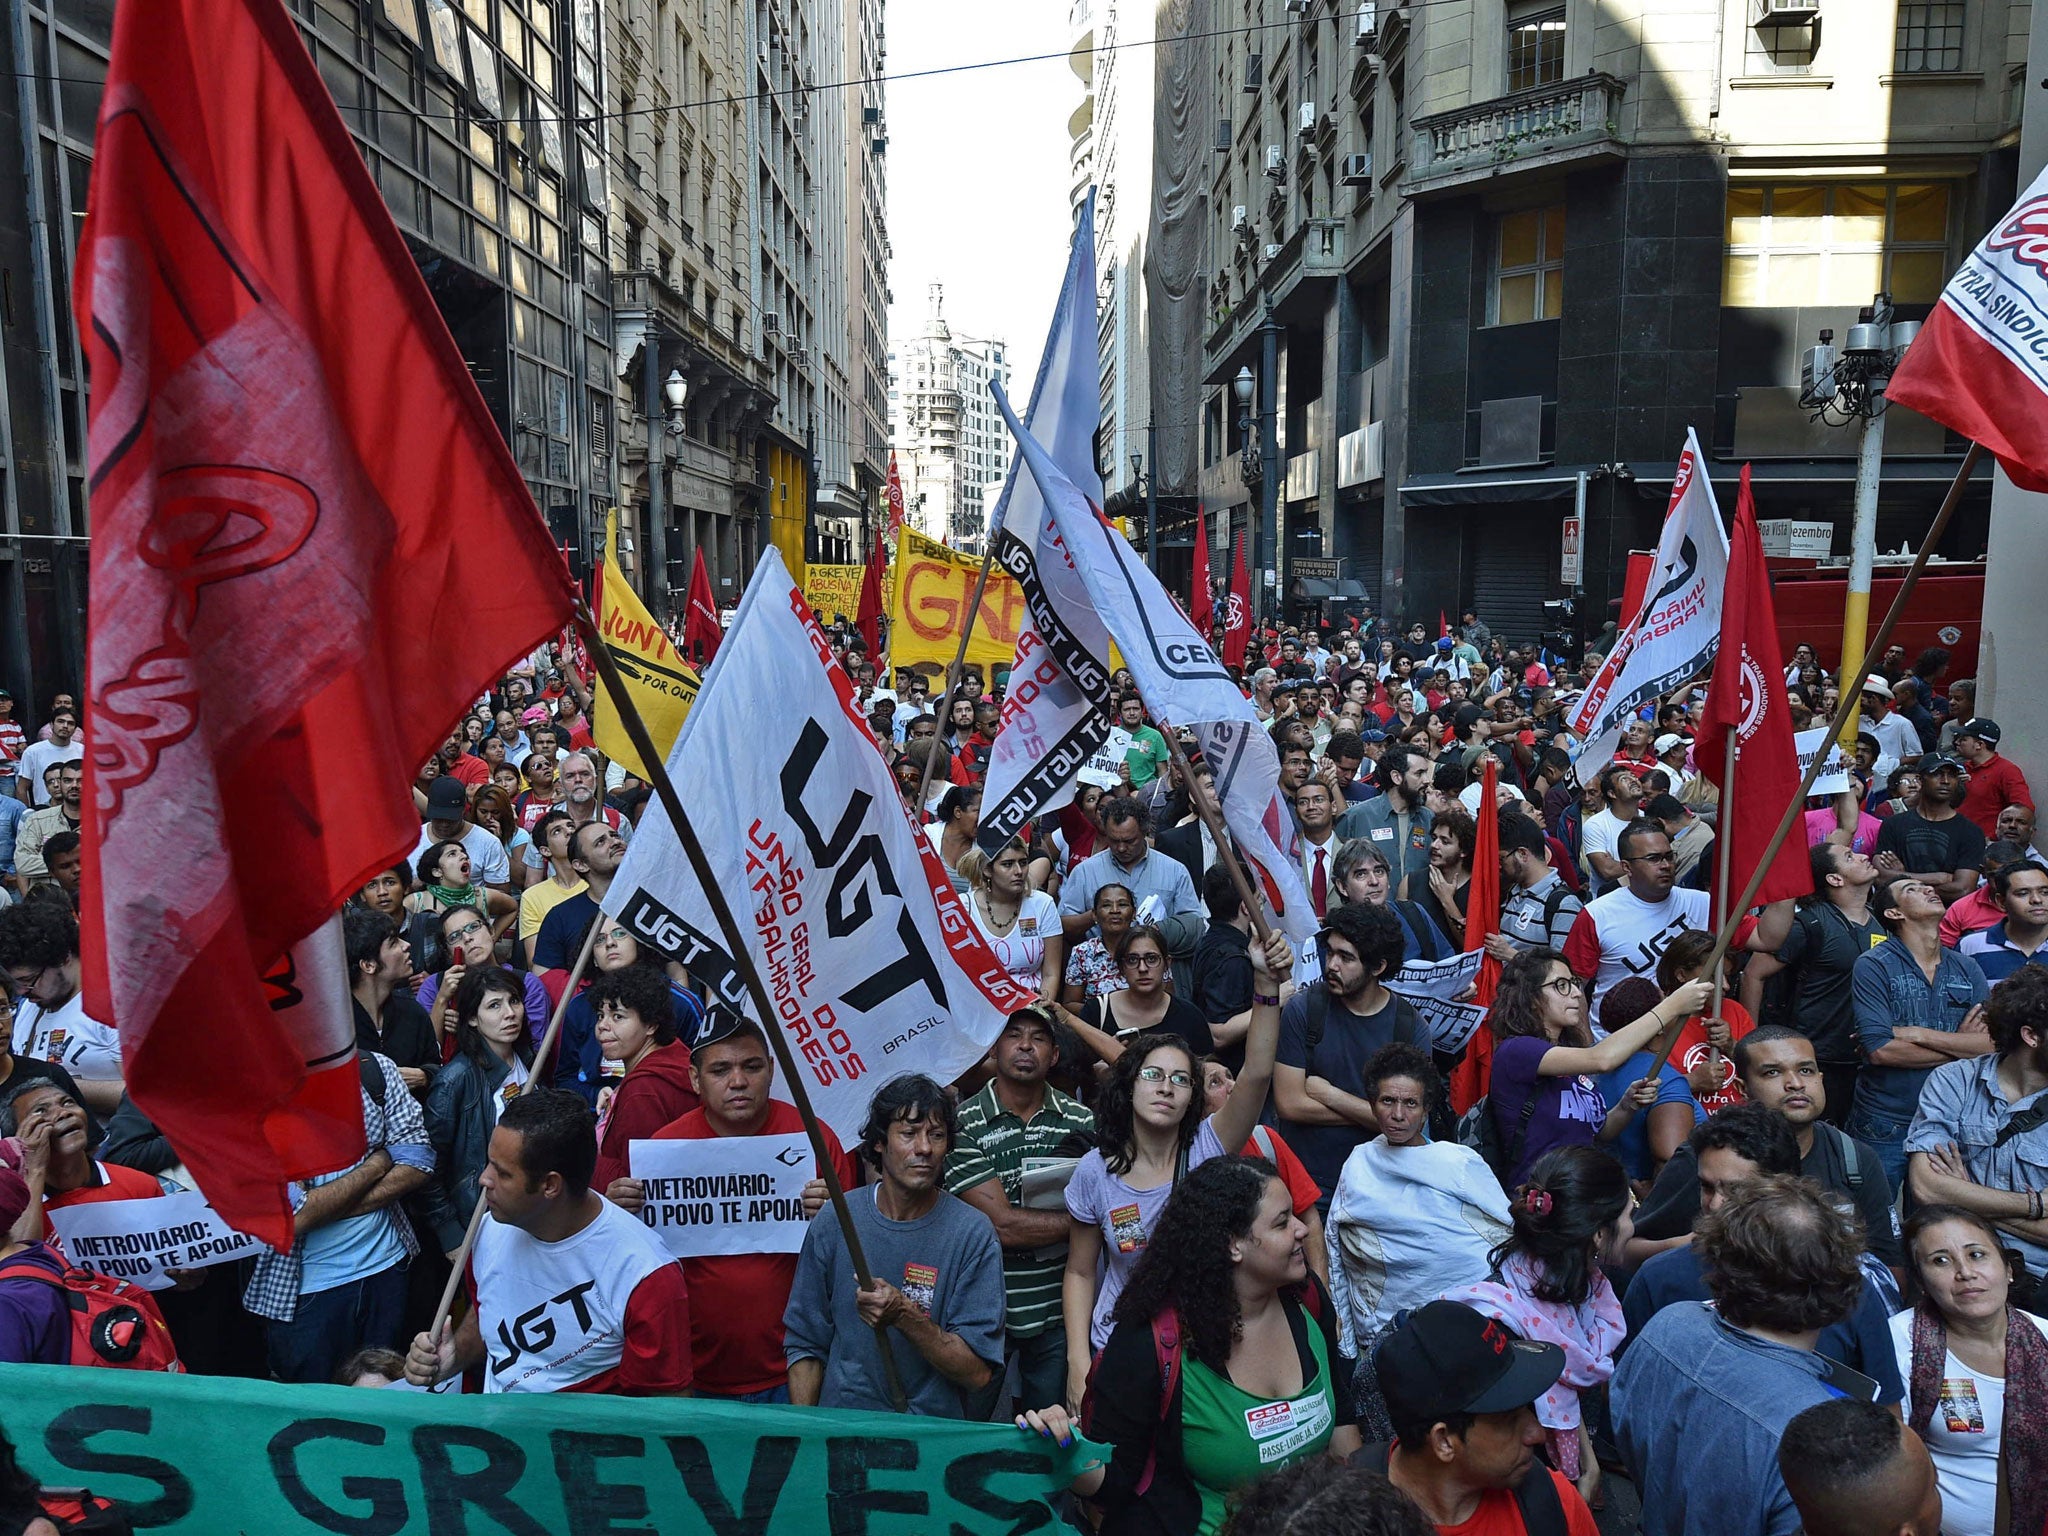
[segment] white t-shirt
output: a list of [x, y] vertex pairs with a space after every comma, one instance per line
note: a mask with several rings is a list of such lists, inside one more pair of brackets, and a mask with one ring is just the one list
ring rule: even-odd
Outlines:
[[492, 1102], [494, 1123], [501, 1117], [506, 1107], [523, 1092], [531, 1077], [530, 1069], [515, 1054], [509, 1066], [509, 1073], [493, 1096]]
[[13, 1055], [51, 1061], [64, 1066], [75, 1078], [105, 1080], [124, 1077], [118, 1034], [114, 1029], [86, 1016], [80, 992], [59, 1008], [48, 1013], [31, 1000], [23, 999], [16, 1008], [13, 1037]]
[[1605, 1035], [1598, 1025], [1600, 1003], [1614, 984], [1631, 977], [1653, 978], [1665, 950], [1679, 934], [1689, 930], [1711, 931], [1710, 898], [1707, 892], [1675, 887], [1662, 902], [1653, 905], [1636, 898], [1625, 885], [1592, 900], [1578, 916], [1567, 939], [1564, 955], [1576, 975], [1593, 977], [1594, 989], [1589, 1020], [1596, 1039]]
[[973, 920], [999, 961], [1014, 980], [1035, 994], [1040, 989], [1046, 939], [1061, 932], [1061, 922], [1056, 902], [1044, 892], [1032, 891], [1025, 894], [1016, 922], [1007, 935], [999, 937], [990, 932], [980, 898], [971, 903]]
[[487, 1215], [478, 1233], [471, 1259], [481, 1334], [486, 1344], [485, 1393], [555, 1392], [615, 1370], [622, 1360], [628, 1308], [637, 1285], [650, 1274], [676, 1262], [638, 1219], [606, 1200], [598, 1217], [580, 1232], [557, 1243], [544, 1243]]
[[1581, 837], [1583, 870], [1598, 892], [1613, 889], [1616, 883], [1595, 872], [1591, 856], [1595, 851], [1611, 858], [1617, 858], [1618, 838], [1629, 822], [1615, 815], [1611, 810], [1603, 808], [1599, 813], [1583, 820]]
[[[1942, 1536], [1992, 1536], [1995, 1524], [2005, 1382], [1973, 1371], [1949, 1351], [1944, 1363], [1940, 1398], [1924, 1433], [1942, 1497]], [[1901, 1379], [1911, 1383], [1913, 1310], [1892, 1316], [1890, 1324]], [[2048, 1336], [2048, 1320], [2022, 1312], [2032, 1325]]]
[[30, 786], [33, 803], [38, 808], [51, 804], [44, 781], [44, 775], [52, 764], [83, 760], [83, 742], [75, 736], [69, 745], [60, 748], [46, 738], [32, 743], [22, 753], [18, 772]]
[[[504, 845], [488, 830], [472, 824], [466, 824], [460, 840], [471, 861], [473, 881], [483, 885], [509, 885], [511, 879], [509, 861]], [[420, 836], [409, 862], [416, 875], [419, 859], [440, 839], [432, 830], [430, 825], [423, 823]]]

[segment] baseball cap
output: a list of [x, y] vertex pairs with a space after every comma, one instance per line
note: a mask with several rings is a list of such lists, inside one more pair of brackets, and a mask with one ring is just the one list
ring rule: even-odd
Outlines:
[[713, 1002], [704, 1011], [701, 1021], [693, 1032], [682, 1042], [693, 1052], [730, 1037], [744, 1025], [760, 1028], [731, 1007], [719, 1002]]
[[1923, 776], [1939, 771], [1948, 770], [1960, 773], [1967, 772], [1967, 767], [1957, 756], [1947, 752], [1937, 751], [1925, 754], [1919, 761], [1918, 770]]
[[527, 708], [520, 717], [523, 724], [528, 725], [533, 725], [547, 722], [550, 717], [550, 711], [546, 705], [536, 704]]
[[1686, 739], [1682, 735], [1675, 733], [1668, 733], [1657, 738], [1653, 747], [1654, 754], [1660, 757], [1670, 751], [1687, 745]]
[[1379, 729], [1369, 728], [1360, 732], [1360, 739], [1367, 744], [1376, 744], [1383, 743], [1387, 739], [1385, 733]]
[[1523, 1338], [1504, 1325], [1459, 1302], [1438, 1299], [1408, 1314], [1406, 1321], [1379, 1346], [1372, 1358], [1383, 1396], [1394, 1420], [1434, 1423], [1454, 1413], [1488, 1414], [1511, 1411], [1534, 1402], [1558, 1381], [1566, 1360], [1560, 1347]]
[[1873, 674], [1865, 679], [1860, 692], [1873, 694], [1888, 700], [1892, 699], [1893, 693], [1890, 685], [1884, 678]]
[[1980, 717], [1972, 717], [1959, 727], [1956, 733], [1957, 737], [1974, 737], [1990, 747], [1997, 747], [2002, 735], [2001, 728], [1991, 719]]
[[434, 779], [430, 785], [427, 796], [429, 819], [448, 820], [461, 819], [466, 809], [466, 794], [463, 782], [451, 776], [444, 775]]
[[1436, 649], [1441, 652], [1449, 652], [1455, 648], [1455, 642], [1448, 636], [1441, 636], [1435, 643]]

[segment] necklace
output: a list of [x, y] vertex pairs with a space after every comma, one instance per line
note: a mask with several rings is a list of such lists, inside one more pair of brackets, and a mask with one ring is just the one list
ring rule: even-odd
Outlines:
[[1006, 919], [998, 919], [993, 898], [976, 893], [976, 899], [990, 928], [1000, 934], [1007, 933], [1017, 922], [1021, 909], [1021, 900], [1012, 909]]

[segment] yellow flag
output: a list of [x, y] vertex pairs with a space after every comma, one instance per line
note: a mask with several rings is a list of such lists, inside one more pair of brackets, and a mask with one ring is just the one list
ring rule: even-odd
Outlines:
[[[953, 661], [979, 573], [980, 557], [961, 555], [907, 527], [901, 532], [895, 564], [889, 654], [893, 666], [936, 665], [942, 669]], [[991, 572], [965, 660], [991, 670], [1011, 665], [1020, 627], [1027, 616], [1022, 588], [998, 567]]]
[[[602, 644], [612, 658], [657, 751], [666, 759], [698, 691], [699, 680], [619, 571], [616, 554], [617, 512], [608, 513], [596, 620]], [[625, 730], [600, 674], [596, 682], [591, 733], [598, 750], [644, 781], [650, 776]]]

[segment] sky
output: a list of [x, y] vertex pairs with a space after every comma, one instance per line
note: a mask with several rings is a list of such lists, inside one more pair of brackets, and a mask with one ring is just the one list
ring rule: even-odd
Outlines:
[[[1082, 86], [1063, 56], [1071, 41], [1067, 0], [1015, 0], [1005, 7], [962, 3], [958, 0], [890, 0], [887, 10], [888, 229], [895, 256], [889, 267], [891, 340], [919, 335], [929, 318], [928, 285], [943, 282], [946, 319], [956, 335], [1001, 339], [1009, 345], [1014, 394], [1027, 397], [1063, 274], [1070, 231], [1068, 118], [1082, 100]], [[1046, 61], [911, 80], [892, 78], [910, 72], [998, 58], [1047, 53], [1059, 55]]]

